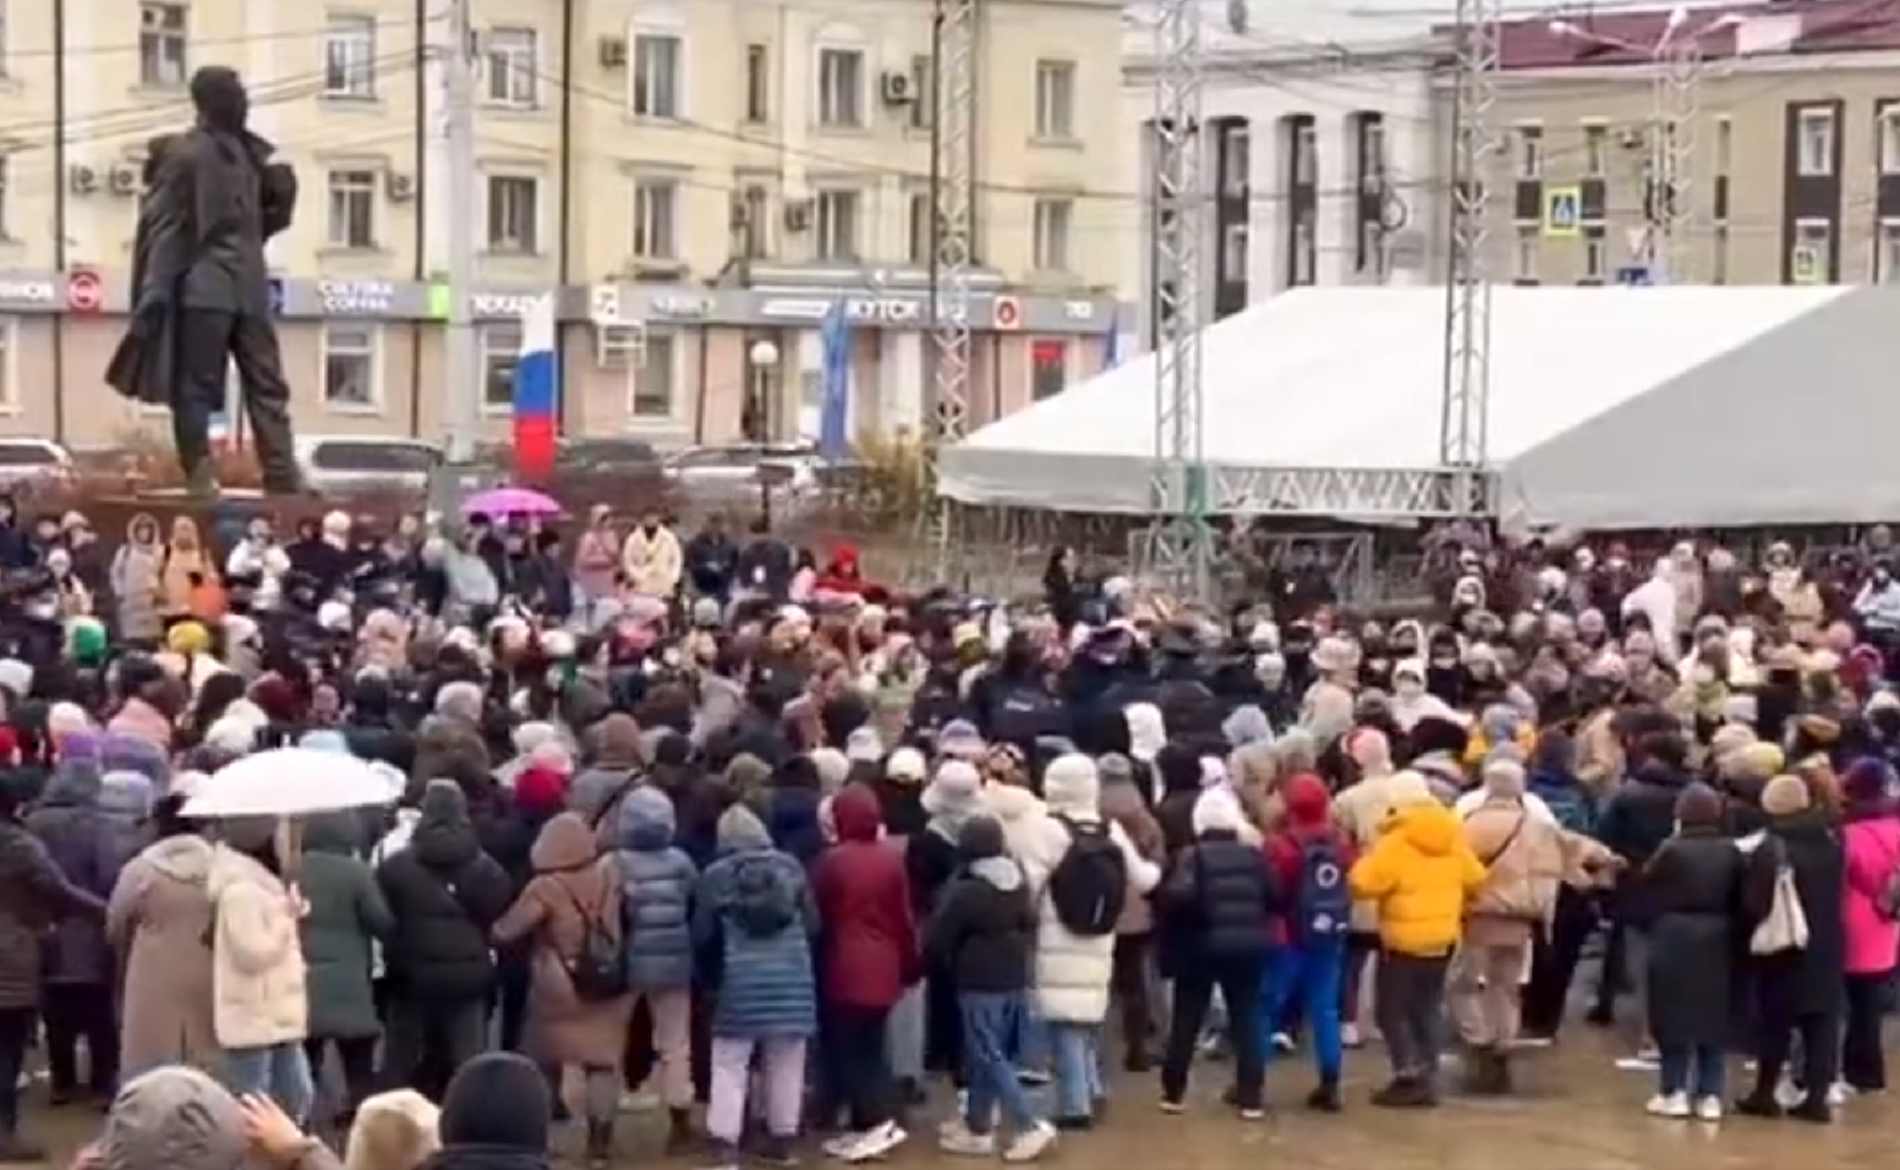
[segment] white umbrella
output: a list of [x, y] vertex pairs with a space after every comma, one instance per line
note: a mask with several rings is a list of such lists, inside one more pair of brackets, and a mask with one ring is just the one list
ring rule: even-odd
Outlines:
[[397, 796], [385, 771], [353, 756], [333, 751], [291, 747], [257, 753], [238, 759], [200, 781], [180, 812], [186, 817], [202, 819], [241, 817], [294, 817], [390, 803]]

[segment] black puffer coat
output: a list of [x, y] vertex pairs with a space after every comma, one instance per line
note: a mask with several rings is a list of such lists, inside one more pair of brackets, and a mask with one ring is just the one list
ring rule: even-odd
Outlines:
[[1785, 1013], [1789, 1017], [1836, 1014], [1842, 1009], [1846, 940], [1843, 917], [1845, 872], [1844, 851], [1840, 833], [1820, 812], [1809, 810], [1773, 819], [1761, 843], [1749, 858], [1743, 887], [1744, 927], [1750, 931], [1768, 916], [1773, 901], [1777, 867], [1783, 857], [1793, 873], [1798, 897], [1808, 928], [1808, 944], [1799, 951], [1754, 958], [1757, 992], [1763, 1014]]
[[513, 901], [512, 883], [501, 865], [482, 851], [464, 794], [453, 782], [430, 782], [420, 802], [420, 817], [407, 848], [384, 860], [376, 875], [396, 923], [395, 935], [385, 953], [387, 968], [397, 994], [416, 999], [456, 1001], [487, 997], [495, 975], [489, 931]]
[[1207, 960], [1229, 960], [1263, 956], [1272, 941], [1272, 916], [1279, 899], [1274, 873], [1262, 848], [1242, 841], [1233, 830], [1209, 830], [1173, 859], [1158, 902], [1164, 966], [1177, 974]]
[[1742, 883], [1748, 860], [1729, 837], [1715, 829], [1690, 827], [1666, 843], [1649, 862], [1645, 876], [1649, 885], [1650, 931], [1646, 973], [1648, 1027], [1657, 1043], [1674, 1045], [1723, 1044], [1728, 1038], [1732, 1017], [1731, 993], [1735, 985], [1734, 965], [1742, 949]]

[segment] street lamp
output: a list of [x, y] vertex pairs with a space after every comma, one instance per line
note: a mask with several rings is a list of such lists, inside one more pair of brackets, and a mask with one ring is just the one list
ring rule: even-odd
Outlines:
[[752, 343], [747, 352], [748, 374], [747, 399], [742, 414], [742, 430], [751, 442], [769, 442], [773, 412], [770, 408], [772, 387], [777, 374], [781, 356], [778, 346], [769, 339], [761, 338]]
[[1690, 12], [1680, 5], [1670, 11], [1663, 30], [1651, 44], [1641, 44], [1584, 28], [1564, 20], [1552, 20], [1547, 27], [1554, 36], [1595, 46], [1646, 56], [1653, 67], [1645, 225], [1639, 243], [1632, 241], [1653, 282], [1681, 281], [1688, 271], [1688, 223], [1693, 215], [1693, 199], [1687, 194], [1693, 178], [1694, 132], [1699, 113], [1699, 88], [1702, 72], [1702, 41], [1713, 33], [1733, 28], [1741, 18], [1726, 13], [1690, 30]]

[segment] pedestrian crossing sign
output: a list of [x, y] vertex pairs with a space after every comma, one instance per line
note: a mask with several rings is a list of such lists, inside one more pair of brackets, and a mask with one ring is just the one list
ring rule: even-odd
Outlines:
[[1552, 186], [1544, 191], [1542, 234], [1548, 238], [1575, 238], [1581, 234], [1581, 189], [1577, 186]]

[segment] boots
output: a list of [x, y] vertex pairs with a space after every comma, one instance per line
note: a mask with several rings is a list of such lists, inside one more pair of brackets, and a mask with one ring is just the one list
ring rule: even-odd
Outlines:
[[612, 1156], [614, 1125], [613, 1121], [599, 1121], [589, 1120], [586, 1125], [585, 1159], [590, 1170], [603, 1170], [611, 1164]]
[[221, 495], [221, 486], [217, 478], [215, 464], [207, 458], [185, 468], [186, 490], [187, 494], [194, 498], [204, 500], [215, 500]]
[[692, 1152], [697, 1139], [691, 1121], [691, 1111], [685, 1108], [671, 1108], [669, 1112], [669, 1129], [666, 1144], [666, 1151], [669, 1156], [676, 1156]]

